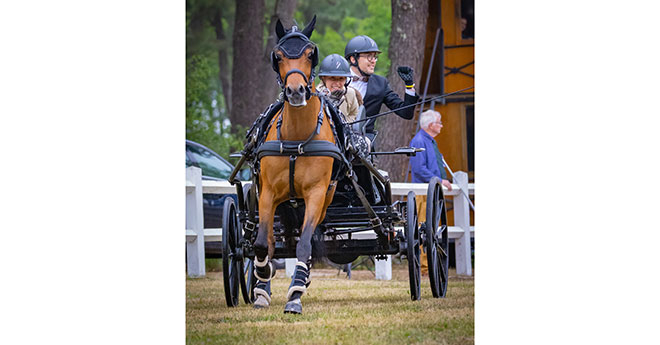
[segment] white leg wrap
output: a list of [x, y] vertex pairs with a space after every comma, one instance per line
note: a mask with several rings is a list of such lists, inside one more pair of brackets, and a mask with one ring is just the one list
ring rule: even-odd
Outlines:
[[258, 288], [255, 287], [254, 289], [254, 293], [256, 297], [261, 296], [265, 298], [268, 302], [269, 305], [271, 302], [271, 298], [265, 290]]
[[[306, 291], [306, 287], [304, 286], [293, 286], [289, 288], [287, 295], [287, 300], [291, 298], [291, 296], [294, 292], [298, 291], [304, 294]], [[255, 290], [256, 292], [256, 289]]]
[[[298, 261], [296, 264], [296, 266], [300, 266], [304, 268], [305, 270], [309, 270], [308, 269], [307, 265], [303, 262]], [[310, 279], [311, 273], [309, 273], [306, 281], [305, 284], [307, 287], [311, 282], [311, 277]]]
[[267, 255], [264, 260], [260, 262], [256, 256], [255, 255], [254, 264], [257, 267], [262, 267], [267, 266], [265, 265], [269, 263], [269, 258]]
[[258, 271], [255, 268], [255, 276], [259, 281], [266, 282], [270, 281], [272, 279], [273, 275], [272, 276], [273, 271], [274, 271], [271, 263], [268, 263], [272, 266], [270, 267], [271, 271], [271, 275], [265, 278], [260, 276]]
[[[268, 256], [266, 256], [264, 260], [260, 262], [255, 256], [254, 264], [255, 266], [255, 277], [259, 280], [263, 282], [267, 282], [271, 280], [275, 274], [275, 271], [271, 261], [270, 261]], [[271, 273], [268, 277], [261, 277], [258, 272], [257, 267], [262, 268], [268, 265]]]

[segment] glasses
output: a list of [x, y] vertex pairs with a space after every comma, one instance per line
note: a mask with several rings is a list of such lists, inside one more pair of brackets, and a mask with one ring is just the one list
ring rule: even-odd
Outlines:
[[377, 54], [369, 54], [367, 55], [361, 54], [361, 56], [366, 58], [368, 61], [373, 62], [377, 61], [378, 59], [378, 58]]
[[439, 121], [437, 122], [432, 123], [438, 125], [442, 126], [442, 121]]

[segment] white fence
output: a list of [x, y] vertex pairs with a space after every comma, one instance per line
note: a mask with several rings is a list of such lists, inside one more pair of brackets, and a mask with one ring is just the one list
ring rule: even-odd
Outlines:
[[[213, 181], [201, 179], [201, 169], [189, 166], [186, 170], [186, 236], [188, 275], [192, 277], [200, 277], [205, 275], [205, 262], [204, 241], [222, 241], [221, 229], [204, 229], [202, 194], [232, 194], [236, 193], [236, 188], [227, 181]], [[469, 226], [470, 222], [469, 203], [467, 197], [461, 192], [461, 188], [474, 196], [474, 184], [468, 184], [467, 174], [459, 171], [455, 173], [454, 183], [450, 191], [443, 187], [444, 197], [453, 197], [454, 225], [448, 228], [449, 238], [455, 239], [456, 267], [457, 274], [464, 275], [472, 275], [471, 250], [470, 237], [474, 237], [474, 227]], [[417, 195], [426, 195], [428, 184], [422, 183], [404, 183], [392, 182], [391, 187], [392, 196], [406, 196], [410, 190]], [[391, 258], [388, 254], [387, 259], [376, 261], [376, 279], [391, 280]], [[355, 239], [357, 235], [376, 238], [374, 232], [365, 232], [352, 235]], [[289, 267], [294, 267], [288, 261], [292, 261], [295, 266], [295, 259], [287, 259], [287, 274]]]

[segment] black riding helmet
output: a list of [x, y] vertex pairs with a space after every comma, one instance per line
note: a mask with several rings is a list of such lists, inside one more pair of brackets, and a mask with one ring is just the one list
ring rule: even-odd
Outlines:
[[348, 62], [343, 57], [338, 54], [331, 54], [324, 58], [320, 66], [319, 71], [319, 76], [330, 76], [345, 77], [350, 78], [351, 76], [350, 67]]
[[324, 58], [319, 69], [319, 77], [321, 77], [321, 82], [325, 85], [325, 81], [322, 77], [345, 77], [344, 88], [343, 90], [337, 90], [331, 93], [334, 98], [338, 99], [346, 93], [346, 88], [352, 81], [349, 63], [339, 54], [332, 54]]
[[[364, 73], [359, 67], [357, 63], [358, 54], [363, 53], [372, 52], [383, 53], [379, 50], [375, 41], [368, 36], [364, 35], [360, 35], [351, 39], [347, 44], [345, 48], [345, 57], [349, 64], [353, 66], [357, 66], [359, 71], [364, 75], [368, 73]], [[349, 56], [355, 56], [356, 62], [352, 63]]]

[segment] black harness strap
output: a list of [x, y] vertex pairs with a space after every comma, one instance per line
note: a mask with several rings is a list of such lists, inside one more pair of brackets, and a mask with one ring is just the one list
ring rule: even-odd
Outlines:
[[[257, 160], [259, 160], [264, 156], [289, 156], [289, 196], [292, 203], [296, 206], [295, 197], [296, 197], [295, 186], [295, 163], [298, 156], [329, 156], [342, 161], [346, 161], [342, 153], [335, 144], [327, 141], [315, 141], [311, 140], [320, 132], [323, 120], [324, 109], [327, 109], [324, 97], [319, 97], [320, 103], [320, 107], [317, 119], [317, 124], [315, 129], [305, 141], [290, 141], [282, 140], [281, 130], [283, 119], [283, 112], [281, 112], [278, 118], [276, 127], [277, 131], [277, 140], [264, 142], [257, 151]], [[298, 70], [291, 70], [297, 72], [303, 74]], [[287, 76], [292, 72], [290, 71]]]
[[[314, 131], [310, 135], [307, 140], [304, 141], [299, 147], [300, 154], [304, 153], [303, 152], [303, 147], [312, 141], [315, 136], [320, 133], [320, 131], [323, 119], [323, 112], [325, 104], [324, 98], [320, 97], [320, 109], [317, 118], [317, 125]], [[289, 142], [293, 141], [283, 141], [281, 137], [281, 129], [283, 118], [283, 110], [278, 118], [277, 125], [277, 140], [283, 143]]]
[[293, 155], [298, 156], [328, 156], [343, 162], [344, 160], [343, 154], [335, 144], [331, 142], [323, 140], [314, 140], [305, 145], [302, 151], [302, 154], [299, 153], [299, 147], [304, 143], [301, 141], [282, 141], [275, 140], [265, 142], [257, 149], [257, 159], [259, 160], [266, 156], [289, 156]]
[[296, 73], [302, 75], [306, 84], [307, 84], [309, 87], [310, 83], [306, 75], [301, 70], [297, 69], [290, 69], [286, 74], [284, 80], [284, 84], [286, 85], [288, 78], [291, 74]]
[[[332, 179], [337, 181], [342, 166], [347, 167], [351, 166], [345, 156], [342, 148], [342, 144], [337, 136], [337, 129], [330, 113], [325, 97], [319, 97], [320, 101], [320, 107], [317, 119], [317, 124], [315, 129], [305, 141], [298, 141], [282, 140], [281, 128], [283, 121], [283, 112], [280, 113], [276, 122], [277, 140], [266, 141], [259, 145], [256, 154], [258, 163], [264, 156], [289, 156], [289, 196], [292, 203], [296, 206], [295, 177], [295, 163], [298, 156], [326, 156], [335, 159], [340, 165]], [[320, 131], [323, 121], [324, 109], [334, 137], [335, 143], [323, 140], [312, 140]], [[265, 137], [270, 130], [274, 121], [272, 121], [264, 135]]]
[[290, 170], [289, 179], [289, 194], [290, 200], [295, 200], [296, 195], [295, 194], [294, 176], [295, 170], [295, 164], [297, 157], [296, 155], [292, 155], [290, 156], [289, 165], [289, 172]]

